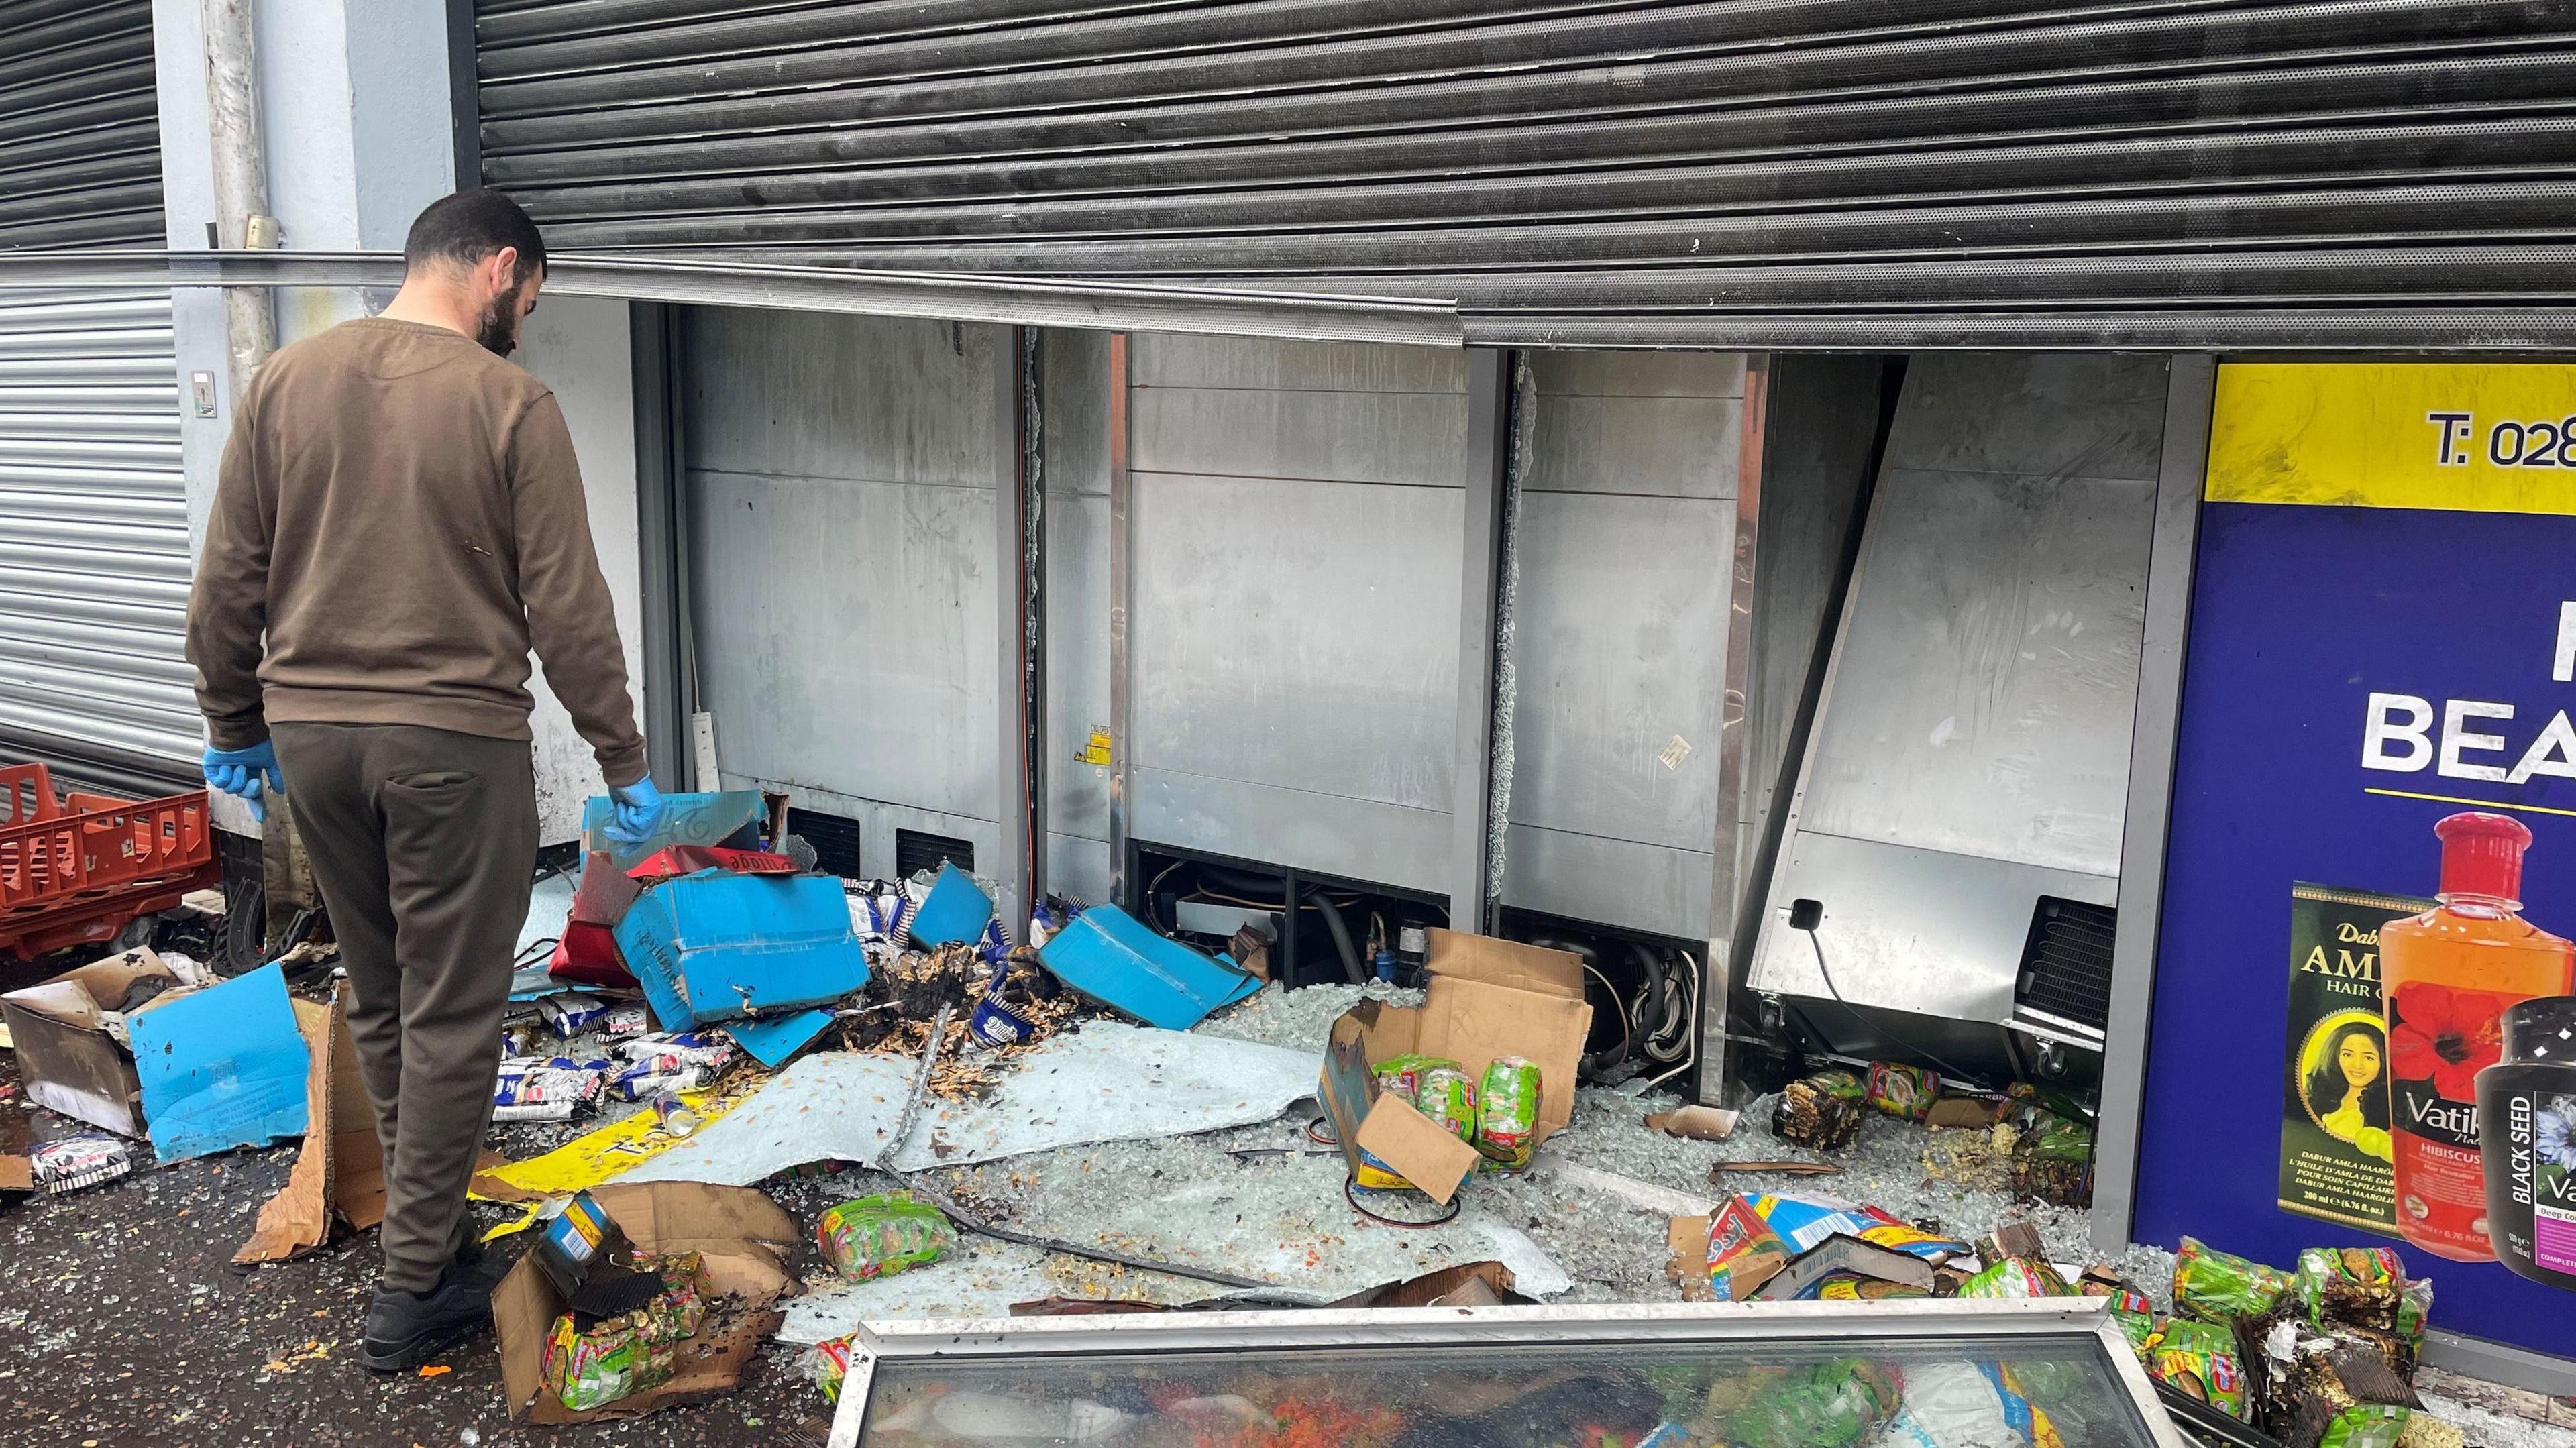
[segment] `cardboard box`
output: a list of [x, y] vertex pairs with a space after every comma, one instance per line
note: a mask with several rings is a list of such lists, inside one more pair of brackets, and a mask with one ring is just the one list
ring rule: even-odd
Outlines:
[[774, 1304], [799, 1290], [782, 1257], [802, 1234], [795, 1221], [757, 1189], [679, 1182], [595, 1186], [591, 1193], [640, 1252], [658, 1255], [700, 1251], [710, 1294], [706, 1323], [677, 1349], [677, 1372], [668, 1382], [586, 1412], [573, 1412], [542, 1387], [547, 1338], [565, 1304], [531, 1251], [522, 1255], [494, 1293], [493, 1308], [506, 1406], [512, 1419], [550, 1426], [626, 1417], [708, 1400], [732, 1390], [762, 1342], [783, 1320]]
[[381, 1222], [385, 1209], [384, 1160], [345, 1018], [347, 990], [344, 984], [327, 1005], [298, 999], [292, 1003], [309, 1051], [307, 1134], [288, 1180], [260, 1209], [252, 1236], [232, 1259], [237, 1264], [286, 1260], [327, 1243], [335, 1216], [360, 1232]]
[[[1372, 1066], [1398, 1055], [1417, 1053], [1458, 1060], [1475, 1079], [1499, 1056], [1519, 1056], [1540, 1067], [1541, 1099], [1534, 1142], [1540, 1144], [1571, 1120], [1577, 1074], [1593, 1012], [1584, 999], [1582, 964], [1574, 954], [1471, 934], [1432, 929], [1429, 933], [1426, 998], [1420, 1007], [1398, 1007], [1366, 1000], [1334, 1022], [1320, 1086], [1323, 1101], [1355, 1174], [1361, 1135], [1379, 1101]], [[1446, 1201], [1473, 1168], [1472, 1156], [1461, 1171], [1456, 1155], [1421, 1135], [1379, 1123], [1368, 1142], [1373, 1155], [1439, 1200]], [[1403, 1159], [1378, 1151], [1382, 1145], [1402, 1153]]]
[[175, 990], [180, 980], [147, 948], [115, 955], [0, 997], [0, 1018], [6, 1021], [28, 1095], [36, 1104], [120, 1135], [144, 1136], [139, 1081], [131, 1053], [121, 1042], [117, 1008], [135, 981], [166, 976]]

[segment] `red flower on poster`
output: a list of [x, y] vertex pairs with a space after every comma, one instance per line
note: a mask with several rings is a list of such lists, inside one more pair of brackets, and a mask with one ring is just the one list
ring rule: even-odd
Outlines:
[[2428, 982], [2409, 982], [2398, 987], [2391, 1002], [2389, 1070], [2393, 1080], [2430, 1080], [2440, 1097], [2461, 1101], [2475, 1100], [2475, 1074], [2501, 1058], [2501, 1014], [2517, 997], [2491, 992], [2464, 991]]

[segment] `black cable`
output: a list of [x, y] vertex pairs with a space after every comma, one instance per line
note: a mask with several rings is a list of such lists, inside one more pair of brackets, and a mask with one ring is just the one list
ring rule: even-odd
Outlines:
[[1410, 1229], [1420, 1229], [1439, 1226], [1455, 1219], [1463, 1209], [1463, 1199], [1453, 1197], [1443, 1215], [1427, 1219], [1411, 1220], [1386, 1216], [1371, 1209], [1359, 1202], [1355, 1177], [1346, 1175], [1344, 1193], [1347, 1203], [1364, 1217], [1382, 1225]]
[[1929, 1050], [1907, 1039], [1881, 1022], [1862, 1015], [1841, 993], [1830, 975], [1817, 933], [1812, 926], [1799, 927], [1808, 937], [1814, 950], [1821, 975], [1834, 1000], [1870, 1029], [1884, 1034], [1905, 1048], [1927, 1058], [1950, 1074], [1952, 1079], [1982, 1081], [1982, 1074], [1964, 1072]]

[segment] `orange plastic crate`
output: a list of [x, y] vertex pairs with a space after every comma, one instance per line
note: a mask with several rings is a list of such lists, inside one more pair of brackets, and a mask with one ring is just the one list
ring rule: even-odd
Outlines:
[[0, 949], [29, 954], [113, 936], [125, 921], [150, 910], [170, 908], [185, 891], [214, 883], [218, 876], [203, 789], [143, 802], [73, 791], [58, 797], [44, 764], [0, 765]]

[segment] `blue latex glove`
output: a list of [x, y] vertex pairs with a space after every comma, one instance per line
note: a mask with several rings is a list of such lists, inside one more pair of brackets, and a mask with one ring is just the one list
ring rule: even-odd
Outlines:
[[612, 819], [602, 828], [606, 838], [621, 852], [632, 851], [646, 842], [661, 825], [668, 811], [668, 804], [648, 776], [629, 785], [613, 786], [608, 790], [614, 806]]
[[264, 741], [245, 749], [227, 751], [210, 748], [204, 752], [201, 764], [203, 776], [210, 787], [247, 800], [254, 819], [265, 823], [266, 813], [263, 797], [263, 776], [268, 789], [284, 793], [282, 775], [272, 741]]

